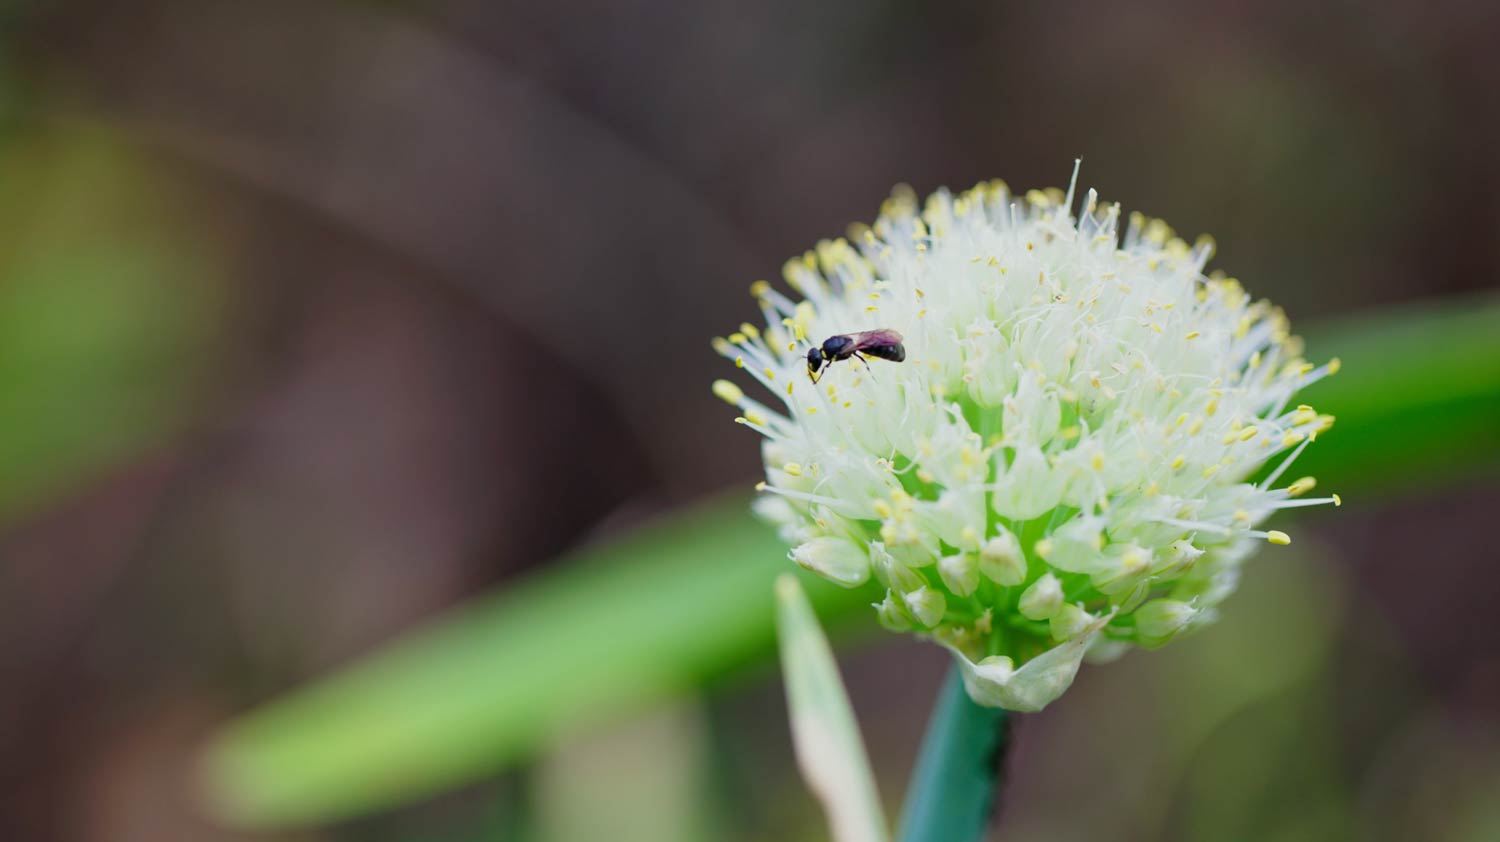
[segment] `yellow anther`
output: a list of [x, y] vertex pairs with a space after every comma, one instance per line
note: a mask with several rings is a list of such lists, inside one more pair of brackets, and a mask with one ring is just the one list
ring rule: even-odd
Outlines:
[[1195, 418], [1188, 428], [1187, 431], [1190, 436], [1196, 436], [1201, 431], [1203, 424], [1203, 419], [1199, 418]]
[[1305, 437], [1301, 432], [1294, 430], [1288, 430], [1283, 436], [1281, 440], [1282, 447], [1292, 447], [1301, 441]]
[[751, 424], [763, 427], [767, 425], [766, 418], [753, 410], [749, 410], [744, 413], [745, 419]]
[[1340, 358], [1334, 356], [1327, 364], [1327, 370], [1330, 375], [1336, 374], [1340, 371], [1342, 363]]
[[794, 462], [788, 462], [783, 465], [782, 470], [789, 475], [794, 477], [798, 477], [802, 476], [803, 470], [801, 464]]
[[791, 396], [794, 392], [794, 387], [795, 381], [788, 381], [786, 388], [786, 394]]
[[1218, 408], [1219, 402], [1217, 398], [1212, 398], [1206, 405], [1204, 409], [1205, 415], [1212, 416], [1215, 414]]
[[735, 360], [735, 364], [737, 368], [743, 369], [745, 366], [745, 362], [743, 356], [737, 356]]
[[740, 327], [740, 333], [744, 334], [748, 339], [753, 340], [758, 339], [760, 335], [758, 328], [751, 324], [747, 323], [743, 323]]
[[936, 476], [926, 469], [918, 469], [916, 473], [917, 479], [925, 484], [932, 484], [936, 482]]
[[745, 397], [740, 387], [730, 381], [719, 379], [712, 383], [712, 393], [729, 404], [738, 406]]
[[757, 483], [754, 487], [757, 492], [763, 492], [767, 490], [769, 486], [766, 482], [762, 481]]
[[1260, 366], [1262, 359], [1262, 355], [1261, 351], [1257, 350], [1251, 356], [1248, 363], [1248, 369], [1254, 369]]
[[750, 285], [750, 292], [753, 297], [758, 298], [766, 297], [771, 291], [771, 286], [766, 280], [757, 280]]
[[1104, 457], [1100, 454], [1096, 453], [1091, 457], [1091, 467], [1096, 471], [1102, 471], [1105, 465]]
[[1051, 554], [1053, 547], [1052, 539], [1047, 538], [1036, 541], [1034, 546], [1034, 550], [1037, 555], [1045, 559]]
[[1257, 426], [1252, 425], [1245, 428], [1240, 432], [1238, 437], [1241, 442], [1248, 441], [1255, 437], [1259, 432]]
[[1186, 461], [1185, 456], [1180, 454], [1174, 458], [1170, 464], [1170, 468], [1173, 470], [1180, 470], [1185, 465]]
[[730, 351], [732, 346], [722, 337], [715, 337], [711, 342], [712, 348], [719, 354], [727, 356]]
[[1241, 509], [1237, 509], [1233, 514], [1233, 518], [1235, 521], [1248, 524], [1252, 518], [1251, 514], [1247, 510]]
[[890, 504], [883, 500], [876, 500], [873, 504], [873, 508], [878, 517], [884, 519], [892, 517], [894, 512]]
[[1341, 495], [1335, 493], [1331, 495], [1335, 507], [1341, 507], [1342, 503]]
[[806, 412], [810, 415], [815, 415], [818, 411], [817, 407], [810, 406], [806, 408]]
[[770, 367], [766, 367], [762, 370], [768, 380], [775, 381], [776, 379], [776, 374]]
[[1149, 498], [1159, 495], [1160, 491], [1160, 485], [1158, 481], [1153, 481], [1145, 488], [1144, 492], [1145, 496]]
[[1316, 485], [1316, 481], [1314, 477], [1309, 476], [1301, 478], [1290, 484], [1287, 488], [1288, 495], [1294, 497], [1299, 496], [1313, 489]]
[[1211, 478], [1220, 470], [1221, 465], [1217, 463], [1210, 465], [1203, 470], [1202, 475], [1205, 478]]
[[1184, 337], [1188, 340], [1197, 339], [1202, 334], [1198, 331], [1194, 330], [1187, 333]]
[[1284, 532], [1274, 530], [1267, 532], [1267, 539], [1269, 543], [1280, 545], [1289, 545], [1291, 542], [1290, 536]]
[[731, 333], [728, 338], [731, 343], [736, 345], [744, 344], [749, 340], [745, 334], [739, 332]]
[[1292, 423], [1298, 425], [1302, 425], [1310, 423], [1317, 419], [1318, 415], [1312, 407], [1306, 406], [1297, 408], [1299, 409], [1293, 414]]

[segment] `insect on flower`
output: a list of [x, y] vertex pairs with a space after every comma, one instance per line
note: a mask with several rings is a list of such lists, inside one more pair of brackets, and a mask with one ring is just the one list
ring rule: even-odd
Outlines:
[[820, 380], [819, 370], [826, 364], [855, 357], [868, 366], [866, 355], [897, 362], [905, 361], [905, 351], [900, 333], [891, 329], [878, 329], [850, 334], [832, 336], [825, 340], [820, 347], [810, 348], [807, 354], [807, 363], [810, 377], [815, 384]]
[[[1341, 503], [1339, 495], [1309, 499], [1313, 477], [1280, 482], [1306, 448], [1336, 420], [1299, 401], [1298, 393], [1339, 370], [1340, 362], [1309, 363], [1286, 315], [1222, 272], [1204, 273], [1214, 247], [1211, 238], [1183, 241], [1166, 224], [1077, 193], [1075, 176], [1069, 187], [1014, 194], [1000, 181], [985, 182], [957, 196], [943, 190], [924, 200], [898, 187], [872, 225], [852, 227], [850, 239], [823, 240], [782, 269], [789, 296], [763, 280], [750, 285], [766, 326], [746, 325], [712, 345], [781, 404], [767, 406], [724, 379], [712, 391], [741, 412], [736, 421], [758, 433], [766, 470], [755, 511], [777, 526], [794, 563], [848, 589], [875, 580], [886, 592], [874, 611], [882, 626], [932, 639], [954, 652], [976, 704], [1038, 711], [1066, 691], [1087, 652], [1095, 661], [1117, 656], [1132, 646], [1153, 649], [1211, 623], [1259, 543], [1287, 545], [1288, 534], [1260, 527], [1280, 509]], [[839, 359], [905, 361], [909, 340], [914, 362], [832, 392], [799, 383], [804, 364], [813, 383]], [[872, 317], [882, 329], [854, 333]]]

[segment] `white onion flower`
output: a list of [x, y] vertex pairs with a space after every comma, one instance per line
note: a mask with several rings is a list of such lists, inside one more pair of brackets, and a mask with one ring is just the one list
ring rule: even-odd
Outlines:
[[[949, 647], [961, 661], [971, 697], [980, 703], [1025, 711], [1040, 709], [1068, 688], [1085, 653], [1115, 654], [1132, 644], [1153, 647], [1214, 618], [1215, 608], [1236, 586], [1241, 564], [1259, 543], [1288, 544], [1286, 533], [1258, 528], [1276, 509], [1339, 502], [1338, 496], [1305, 500], [1312, 478], [1279, 484], [1296, 458], [1334, 419], [1292, 401], [1298, 390], [1338, 370], [1338, 362], [1307, 364], [1281, 310], [1250, 297], [1235, 279], [1202, 273], [1214, 246], [1206, 237], [1189, 246], [1161, 221], [1132, 214], [1122, 228], [1119, 205], [1101, 206], [1089, 190], [1075, 219], [1073, 188], [1013, 195], [997, 180], [955, 196], [940, 190], [920, 209], [910, 189], [898, 188], [873, 226], [852, 228], [849, 239], [826, 241], [784, 267], [790, 296], [761, 281], [752, 286], [765, 326], [746, 325], [714, 346], [765, 388], [757, 400], [729, 381], [716, 381], [713, 391], [742, 411], [737, 421], [762, 434], [766, 476], [755, 509], [779, 527], [797, 562], [845, 588], [875, 580], [887, 591], [876, 612], [886, 627], [919, 632]], [[829, 336], [892, 329], [904, 338], [904, 362], [844, 360], [829, 363], [817, 385], [809, 377], [806, 353]]]

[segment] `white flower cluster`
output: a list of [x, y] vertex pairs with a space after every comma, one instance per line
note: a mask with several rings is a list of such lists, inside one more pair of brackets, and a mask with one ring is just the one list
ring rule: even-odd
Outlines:
[[[1073, 188], [1014, 195], [998, 180], [957, 195], [938, 191], [921, 208], [910, 190], [898, 188], [872, 227], [855, 226], [848, 239], [825, 241], [784, 268], [792, 297], [761, 281], [752, 286], [765, 326], [747, 325], [714, 345], [764, 387], [775, 409], [724, 379], [713, 390], [742, 411], [737, 421], [762, 434], [766, 477], [755, 509], [779, 527], [798, 564], [848, 588], [876, 579], [886, 592], [875, 608], [884, 626], [927, 634], [956, 652], [976, 702], [1019, 710], [1038, 710], [1068, 688], [1086, 651], [1105, 658], [1133, 644], [1153, 648], [1208, 620], [1237, 583], [1241, 564], [1259, 542], [1289, 543], [1286, 534], [1257, 528], [1276, 509], [1339, 502], [1339, 498], [1297, 499], [1314, 486], [1311, 477], [1277, 485], [1299, 453], [1334, 420], [1292, 400], [1298, 390], [1338, 369], [1337, 359], [1319, 367], [1305, 362], [1281, 310], [1250, 297], [1236, 280], [1202, 274], [1213, 247], [1206, 237], [1189, 246], [1160, 221], [1131, 214], [1122, 237], [1119, 205], [1101, 206], [1090, 190], [1075, 219]], [[904, 362], [835, 356], [812, 382], [807, 354], [830, 337], [871, 330], [894, 331], [904, 346]]]

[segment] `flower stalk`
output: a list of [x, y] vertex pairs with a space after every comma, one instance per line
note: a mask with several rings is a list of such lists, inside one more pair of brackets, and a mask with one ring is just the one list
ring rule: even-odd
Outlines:
[[951, 668], [943, 683], [926, 732], [909, 789], [898, 835], [899, 842], [968, 842], [981, 839], [992, 814], [997, 791], [1001, 785], [1012, 717], [1004, 708], [985, 707], [975, 703], [966, 691], [961, 672], [957, 666]]

